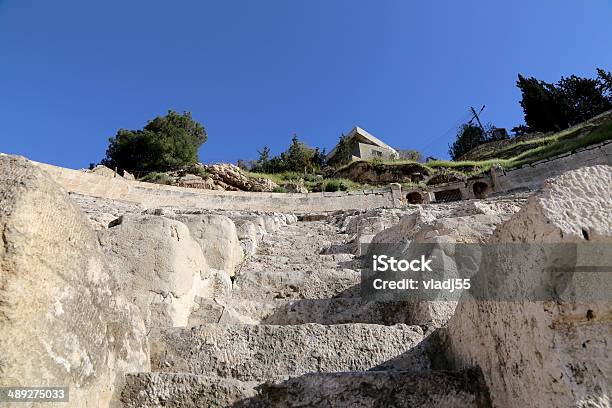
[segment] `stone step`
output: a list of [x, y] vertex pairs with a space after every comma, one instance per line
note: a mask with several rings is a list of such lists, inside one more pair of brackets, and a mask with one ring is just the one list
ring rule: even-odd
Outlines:
[[[340, 296], [345, 297], [354, 297], [359, 294], [360, 272], [349, 269], [338, 270], [334, 269], [315, 270], [268, 271], [270, 270], [242, 272], [235, 278], [233, 288], [233, 296], [238, 298], [263, 300], [292, 298], [297, 299], [326, 299]], [[341, 293], [349, 291], [345, 296]]]
[[[351, 254], [305, 254], [302, 252], [296, 251], [295, 253], [269, 254], [257, 254], [252, 256], [249, 260], [249, 264], [244, 266], [244, 270], [255, 270], [268, 269], [274, 267], [280, 269], [290, 267], [300, 267], [309, 266], [314, 270], [313, 266], [323, 266], [335, 268], [350, 264], [356, 258]], [[358, 265], [356, 261], [351, 264]]]
[[273, 407], [382, 407], [463, 408], [490, 406], [488, 395], [484, 390], [481, 377], [470, 371], [454, 373], [432, 371], [418, 374], [408, 371], [318, 373], [260, 383], [182, 373], [140, 373], [128, 375], [121, 399], [125, 408], [149, 407], [184, 408], [209, 407], [213, 408], [230, 407], [254, 408]]
[[308, 323], [315, 323], [327, 325], [355, 323], [363, 323], [387, 325], [393, 325], [399, 323], [411, 324], [414, 306], [406, 302], [364, 302], [359, 298], [313, 299], [274, 299], [267, 301], [262, 301], [238, 299], [211, 299], [197, 298], [199, 308], [191, 314], [188, 324], [189, 327], [210, 323], [239, 324], [296, 325]]
[[262, 381], [280, 375], [295, 376], [313, 372], [360, 371], [379, 369], [426, 371], [430, 365], [425, 346], [421, 342], [424, 337], [422, 328], [418, 326], [399, 325], [389, 326], [366, 324], [352, 324], [334, 325], [306, 324], [289, 326], [267, 325], [234, 325], [206, 324], [191, 328], [169, 328], [156, 330], [150, 334], [152, 371], [165, 372], [182, 372], [211, 375], [248, 381]]

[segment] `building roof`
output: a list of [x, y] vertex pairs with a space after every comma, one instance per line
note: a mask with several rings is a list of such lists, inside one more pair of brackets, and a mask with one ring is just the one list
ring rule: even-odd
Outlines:
[[[371, 144], [397, 153], [396, 150], [391, 147], [360, 127], [356, 126], [346, 135], [349, 139], [355, 138], [359, 141], [367, 144]], [[335, 154], [337, 149], [337, 144], [327, 156], [329, 158]]]

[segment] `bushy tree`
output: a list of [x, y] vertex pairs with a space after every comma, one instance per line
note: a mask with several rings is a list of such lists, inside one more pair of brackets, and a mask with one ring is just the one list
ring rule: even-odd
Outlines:
[[519, 74], [517, 85], [521, 91], [522, 97], [520, 104], [524, 112], [525, 123], [530, 132], [555, 130], [562, 129], [568, 126], [568, 122], [566, 117], [563, 113], [563, 104], [561, 100], [561, 95], [556, 87], [552, 84], [533, 78], [526, 78]]
[[526, 78], [519, 74], [517, 85], [522, 94], [521, 105], [523, 109], [526, 127], [519, 126], [514, 129], [516, 133], [557, 131], [574, 125], [589, 119], [607, 110], [612, 109], [612, 74], [601, 69], [597, 69], [597, 78], [584, 78], [573, 75], [567, 78], [563, 77], [555, 84], [549, 83], [533, 78]]
[[583, 78], [573, 75], [567, 78], [563, 78], [557, 83], [557, 87], [561, 95], [560, 99], [563, 106], [563, 112], [571, 126], [587, 120], [607, 110], [612, 109], [612, 98], [606, 94], [605, 71], [600, 70], [597, 78]]
[[490, 124], [486, 124], [484, 129], [471, 123], [468, 123], [461, 126], [458, 131], [455, 142], [449, 146], [449, 154], [453, 160], [457, 160], [462, 156], [474, 148], [482, 144], [508, 138], [507, 132], [495, 132], [495, 127]]
[[281, 158], [285, 165], [286, 170], [288, 171], [305, 172], [312, 171], [312, 161], [315, 149], [309, 147], [298, 139], [296, 134], [292, 138], [291, 143], [287, 151], [281, 153]]
[[207, 132], [201, 124], [192, 119], [191, 115], [188, 111], [181, 114], [171, 110], [164, 116], [159, 116], [152, 120], [141, 130], [130, 130], [120, 129], [115, 136], [110, 138], [105, 157], [101, 163], [112, 168], [117, 168], [131, 172], [142, 172], [165, 171], [179, 168], [183, 166], [194, 164], [198, 162], [198, 151], [200, 147], [207, 139]]

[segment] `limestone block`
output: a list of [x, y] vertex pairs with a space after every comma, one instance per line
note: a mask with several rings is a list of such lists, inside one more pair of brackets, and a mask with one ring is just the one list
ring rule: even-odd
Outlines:
[[[561, 293], [559, 299], [546, 301], [466, 301], [460, 303], [448, 328], [451, 357], [458, 366], [477, 365], [482, 369], [495, 406], [606, 406], [595, 403], [609, 397], [612, 386], [612, 357], [609, 352], [612, 335], [612, 301], [576, 297], [571, 293]], [[530, 199], [527, 205], [509, 220], [498, 227], [490, 243], [547, 243], [612, 244], [612, 202], [609, 195], [612, 190], [612, 166], [593, 166], [571, 171], [549, 181], [538, 194]], [[502, 282], [508, 290], [521, 286], [530, 288], [535, 280], [545, 277], [555, 260], [543, 253], [543, 256], [524, 256], [524, 262], [501, 272], [507, 278]], [[604, 286], [609, 284], [606, 274], [582, 273], [585, 279], [597, 279], [596, 285]]]
[[[94, 232], [87, 219], [74, 205], [65, 192], [42, 171], [23, 158], [0, 155], [0, 386], [70, 386], [70, 402], [61, 405], [68, 407], [105, 407], [118, 402], [116, 391], [123, 385], [123, 372], [148, 370], [149, 365], [148, 346], [143, 321], [137, 309], [118, 293], [118, 288], [108, 272]], [[35, 403], [18, 404], [23, 407], [40, 405]]]
[[185, 224], [189, 229], [193, 238], [200, 244], [203, 254], [207, 262], [212, 268], [225, 271], [231, 276], [233, 276], [237, 267], [244, 260], [244, 251], [240, 245], [235, 225], [230, 218], [220, 215], [195, 214], [193, 215], [180, 215], [176, 216], [177, 220]]
[[134, 301], [148, 318], [146, 323], [150, 326], [185, 326], [194, 304], [194, 296], [200, 290], [201, 278], [207, 272], [208, 268], [199, 245], [191, 236], [187, 226], [178, 221], [158, 216], [129, 214], [120, 218], [116, 225], [99, 233], [99, 239], [113, 274], [121, 283], [122, 291]]
[[390, 326], [359, 324], [331, 325], [308, 324], [289, 326], [261, 325], [232, 325], [204, 324], [190, 329], [163, 329], [151, 333], [152, 351], [152, 365], [156, 371], [173, 372], [185, 372], [216, 375], [244, 380], [262, 380], [279, 375], [299, 375], [311, 372], [365, 371], [376, 367], [401, 370], [426, 371], [429, 367], [429, 360], [423, 347], [417, 347], [423, 338], [423, 330], [418, 326], [397, 325]]

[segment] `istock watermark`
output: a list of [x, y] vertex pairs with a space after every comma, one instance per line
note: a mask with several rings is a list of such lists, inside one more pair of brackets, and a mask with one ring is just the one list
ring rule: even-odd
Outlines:
[[[470, 278], [460, 279], [461, 278], [439, 280], [431, 278], [424, 280], [409, 278], [404, 278], [389, 280], [375, 277], [372, 282], [372, 286], [374, 290], [444, 290], [451, 294], [458, 290], [466, 290], [471, 288]], [[391, 272], [395, 273], [402, 272], [433, 272], [432, 266], [433, 258], [427, 258], [424, 254], [417, 259], [396, 259], [395, 257], [386, 255], [372, 255], [372, 272]]]
[[456, 301], [474, 299], [508, 301], [571, 300], [585, 301], [612, 300], [612, 245], [595, 243], [549, 244], [492, 244], [486, 245], [445, 243], [425, 244], [424, 243], [369, 244], [362, 248], [361, 267], [361, 297], [366, 300], [445, 300]]

